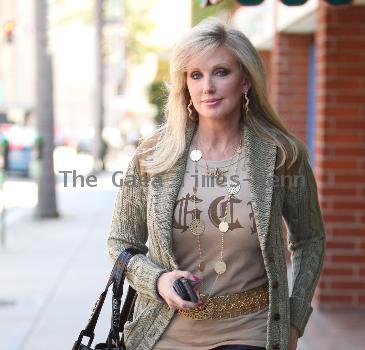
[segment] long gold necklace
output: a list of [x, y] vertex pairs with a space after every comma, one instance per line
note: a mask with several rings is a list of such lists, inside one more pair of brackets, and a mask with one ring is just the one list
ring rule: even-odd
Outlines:
[[227, 166], [219, 167], [209, 168], [206, 158], [202, 156], [202, 152], [197, 148], [197, 144], [199, 145], [200, 145], [199, 140], [199, 129], [197, 132], [197, 142], [198, 143], [193, 145], [196, 149], [191, 152], [193, 158], [194, 157], [198, 160], [202, 158], [204, 160], [206, 173], [209, 176], [218, 178], [225, 175], [223, 174], [228, 172], [228, 170], [221, 170], [223, 169], [232, 166], [232, 162], [231, 164]]
[[[222, 169], [224, 169], [229, 168], [230, 164], [218, 167], [209, 167], [207, 163], [207, 160], [203, 157], [202, 157], [205, 161], [205, 165], [199, 165], [198, 163], [198, 167], [202, 169], [205, 169], [206, 174], [210, 176], [213, 176], [217, 178], [224, 175], [227, 171], [227, 170], [222, 171]], [[243, 158], [241, 157], [240, 157], [234, 161], [231, 165], [235, 164], [235, 163], [240, 161]]]
[[[226, 188], [226, 197], [228, 194], [228, 198], [226, 202], [225, 213], [223, 219], [220, 223], [218, 228], [221, 233], [221, 246], [220, 259], [214, 264], [214, 269], [217, 275], [209, 293], [207, 297], [204, 293], [200, 294], [201, 298], [206, 302], [209, 300], [215, 285], [220, 275], [224, 273], [227, 267], [225, 261], [223, 260], [224, 242], [224, 234], [229, 230], [229, 224], [225, 221], [228, 213], [228, 208], [230, 205], [232, 196], [240, 191], [240, 184], [232, 181], [231, 179], [227, 179]], [[199, 263], [198, 268], [202, 275], [205, 268], [205, 262], [201, 247], [200, 236], [205, 232], [205, 224], [203, 220], [197, 217], [196, 199], [197, 187], [193, 185], [193, 204], [194, 202], [193, 218], [189, 226], [191, 232], [197, 239], [199, 254]], [[238, 159], [242, 151], [243, 128], [241, 127], [240, 141], [238, 146], [235, 148], [235, 152], [231, 160], [228, 170], [229, 173], [235, 157], [237, 156], [235, 171], [237, 175]], [[197, 172], [197, 164], [202, 157], [205, 160], [202, 153], [195, 144], [193, 149], [190, 154], [190, 158], [195, 164], [195, 172]], [[210, 176], [220, 176], [223, 174], [216, 171]], [[204, 289], [204, 281], [202, 277], [202, 286]], [[207, 172], [209, 176], [212, 173]]]

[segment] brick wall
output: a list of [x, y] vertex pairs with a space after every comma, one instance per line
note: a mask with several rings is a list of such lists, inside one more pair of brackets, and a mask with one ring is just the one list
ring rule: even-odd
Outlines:
[[309, 34], [291, 34], [278, 32], [275, 36], [273, 49], [271, 55], [271, 67], [270, 98], [274, 107], [290, 131], [305, 142], [306, 138], [308, 91], [309, 57], [309, 49], [314, 37]]
[[271, 93], [270, 89], [271, 85], [271, 51], [269, 50], [259, 50], [258, 52], [260, 56], [264, 66], [266, 78], [266, 83], [268, 95], [270, 98], [271, 100]]
[[317, 18], [317, 31], [315, 39], [317, 50], [317, 96], [315, 137], [316, 169], [318, 188], [326, 226], [327, 238], [326, 254], [323, 272], [316, 293], [320, 308], [365, 307], [365, 106], [365, 6], [333, 7], [321, 1]]

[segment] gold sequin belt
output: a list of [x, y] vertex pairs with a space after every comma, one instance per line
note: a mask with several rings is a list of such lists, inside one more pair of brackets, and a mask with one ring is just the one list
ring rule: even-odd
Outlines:
[[213, 319], [221, 319], [230, 318], [242, 315], [253, 313], [268, 307], [269, 305], [269, 285], [267, 281], [266, 283], [258, 287], [245, 291], [216, 297], [212, 297], [202, 306], [191, 309], [179, 309], [178, 313], [189, 318], [198, 320]]

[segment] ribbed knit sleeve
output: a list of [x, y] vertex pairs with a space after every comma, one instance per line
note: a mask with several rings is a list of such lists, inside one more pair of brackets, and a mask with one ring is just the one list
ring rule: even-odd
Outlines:
[[288, 227], [289, 242], [288, 247], [292, 255], [292, 277], [293, 284], [290, 299], [290, 317], [291, 324], [299, 330], [299, 338], [303, 335], [308, 320], [313, 310], [311, 303], [320, 274], [322, 268], [325, 248], [325, 230], [318, 199], [316, 182], [310, 165], [307, 159], [303, 158], [297, 174], [289, 177], [292, 186], [287, 187], [285, 200], [283, 210], [283, 215]]
[[158, 293], [157, 288], [157, 280], [162, 273], [167, 271], [154, 263], [145, 255], [148, 250], [146, 244], [148, 236], [147, 223], [147, 210], [146, 197], [142, 186], [142, 182], [136, 169], [135, 158], [132, 158], [128, 166], [122, 185], [118, 191], [116, 198], [107, 242], [109, 255], [114, 263], [120, 252], [128, 248], [136, 248], [143, 252], [132, 257], [128, 264], [126, 278], [128, 282], [137, 292], [157, 301], [164, 302]]

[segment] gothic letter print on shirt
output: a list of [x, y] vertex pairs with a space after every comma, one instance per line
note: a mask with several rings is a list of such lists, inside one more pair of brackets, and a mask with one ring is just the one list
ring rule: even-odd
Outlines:
[[[230, 203], [225, 198], [227, 197], [220, 195], [223, 193], [215, 193], [214, 187], [210, 190], [209, 188], [210, 195], [207, 197], [197, 194], [196, 199], [197, 212], [196, 213], [198, 219], [203, 219], [208, 226], [218, 228], [221, 221], [223, 220], [227, 204], [229, 204], [226, 221], [230, 231], [238, 229], [247, 228], [247, 231], [253, 236], [257, 231], [253, 209], [248, 193], [242, 193], [238, 196], [233, 195]], [[189, 230], [189, 226], [194, 216], [194, 196], [189, 193], [184, 194], [184, 190], [181, 190], [175, 203], [173, 221], [173, 227], [177, 232], [184, 233]], [[248, 181], [248, 179], [243, 179], [243, 181]]]
[[[193, 218], [194, 206], [193, 208], [194, 196], [187, 193], [186, 196], [181, 198], [176, 201], [175, 205], [173, 221], [173, 228], [178, 229], [182, 229], [181, 233], [185, 232], [189, 228], [189, 224]], [[202, 211], [197, 208], [197, 218], [199, 219]], [[203, 201], [196, 196], [196, 204]], [[191, 207], [192, 209], [188, 211], [189, 202], [192, 203]], [[186, 219], [190, 216], [189, 220]]]
[[[224, 217], [226, 207], [229, 203], [228, 200], [222, 202], [225, 198], [224, 196], [220, 196], [212, 201], [209, 207], [208, 214], [210, 221], [214, 226], [218, 228], [220, 223]], [[237, 228], [244, 228], [239, 222], [237, 218], [233, 223], [234, 217], [237, 217], [234, 212], [235, 204], [241, 203], [242, 201], [238, 199], [233, 195], [231, 201], [230, 206], [228, 209], [228, 214], [226, 220], [231, 231]], [[218, 212], [218, 207], [219, 209], [219, 215]]]

